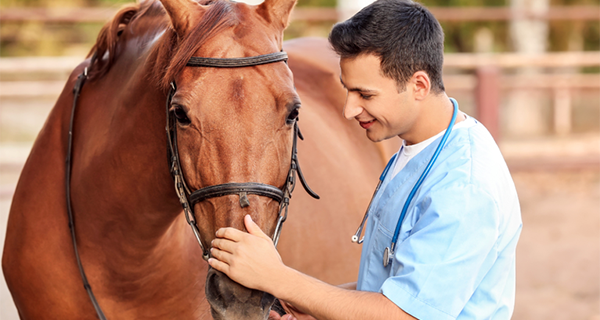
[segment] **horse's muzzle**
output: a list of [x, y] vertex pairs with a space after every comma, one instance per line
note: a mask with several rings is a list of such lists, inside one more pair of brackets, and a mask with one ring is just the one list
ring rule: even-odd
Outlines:
[[206, 288], [206, 297], [211, 307], [212, 316], [216, 320], [236, 320], [240, 319], [257, 320], [267, 320], [271, 307], [276, 299], [268, 293], [247, 288], [233, 281], [224, 274], [210, 267], [207, 275]]

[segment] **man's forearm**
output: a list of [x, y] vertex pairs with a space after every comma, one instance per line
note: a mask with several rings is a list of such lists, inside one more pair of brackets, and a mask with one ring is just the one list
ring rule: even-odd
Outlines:
[[282, 274], [281, 285], [271, 293], [281, 299], [290, 303], [299, 310], [311, 315], [319, 320], [350, 319], [416, 319], [406, 313], [387, 298], [383, 294], [379, 293], [350, 290], [330, 285], [286, 267], [286, 271]]
[[356, 290], [357, 286], [357, 282], [349, 282], [351, 283], [347, 283], [336, 286], [339, 288], [350, 290]]

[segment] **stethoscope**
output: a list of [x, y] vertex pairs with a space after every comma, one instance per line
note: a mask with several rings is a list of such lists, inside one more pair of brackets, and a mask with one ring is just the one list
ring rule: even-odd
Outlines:
[[[385, 248], [383, 256], [383, 266], [386, 267], [390, 264], [393, 256], [402, 223], [410, 204], [419, 188], [431, 169], [445, 144], [447, 139], [451, 132], [455, 122], [458, 111], [458, 104], [455, 99], [450, 98], [454, 108], [452, 117], [447, 129], [428, 164], [423, 172], [415, 184], [404, 205], [397, 223], [392, 241], [390, 246]], [[358, 240], [363, 231], [364, 225], [367, 219], [373, 200], [377, 194], [391, 166], [395, 159], [397, 154], [395, 154], [389, 161], [379, 179], [378, 184], [368, 206], [361, 223], [356, 232], [352, 237], [352, 242], [359, 244], [362, 244], [364, 240], [364, 236]]]

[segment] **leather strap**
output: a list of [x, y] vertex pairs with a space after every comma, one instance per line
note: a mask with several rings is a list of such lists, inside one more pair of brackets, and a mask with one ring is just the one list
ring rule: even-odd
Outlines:
[[[70, 187], [72, 164], [71, 166], [73, 143], [73, 133], [75, 113], [81, 90], [88, 76], [88, 68], [86, 67], [81, 75], [79, 75], [73, 89], [73, 102], [68, 135], [68, 142], [67, 153], [65, 163], [65, 173], [66, 203], [69, 223], [69, 227], [75, 255], [78, 267], [82, 280], [84, 289], [86, 290], [98, 317], [101, 320], [107, 320], [95, 296], [89, 283], [81, 261], [77, 245], [75, 228], [73, 211], [71, 202], [71, 192]], [[95, 53], [92, 62], [92, 64], [95, 58]]]
[[254, 66], [272, 63], [282, 61], [287, 61], [288, 57], [286, 52], [278, 52], [274, 53], [251, 57], [235, 58], [213, 58], [191, 57], [186, 66], [197, 67], [205, 67], [228, 68], [233, 68]]
[[283, 198], [283, 193], [280, 189], [267, 184], [252, 182], [245, 183], [227, 183], [205, 187], [193, 192], [190, 196], [190, 203], [193, 207], [197, 203], [209, 198], [218, 197], [233, 194], [253, 194], [261, 196], [269, 197], [280, 203]]

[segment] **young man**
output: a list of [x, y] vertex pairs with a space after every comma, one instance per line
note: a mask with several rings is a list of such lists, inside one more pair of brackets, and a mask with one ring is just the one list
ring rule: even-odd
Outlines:
[[[442, 79], [443, 33], [439, 24], [426, 8], [409, 0], [380, 0], [365, 8], [349, 20], [335, 26], [329, 38], [334, 49], [340, 55], [341, 81], [348, 91], [344, 114], [345, 118], [357, 120], [371, 140], [378, 141], [398, 136], [403, 139], [403, 146], [391, 161], [383, 182], [372, 203], [366, 228], [357, 286], [334, 287], [284, 266], [270, 239], [246, 215], [245, 222], [248, 233], [229, 228], [218, 230], [209, 264], [244, 286], [268, 292], [283, 300], [297, 318], [338, 319], [509, 319], [513, 311], [515, 288], [515, 251], [521, 228], [520, 208], [514, 185], [502, 155], [488, 131], [476, 120], [459, 111], [445, 93]], [[438, 157], [429, 170], [425, 170], [433, 157]]]

